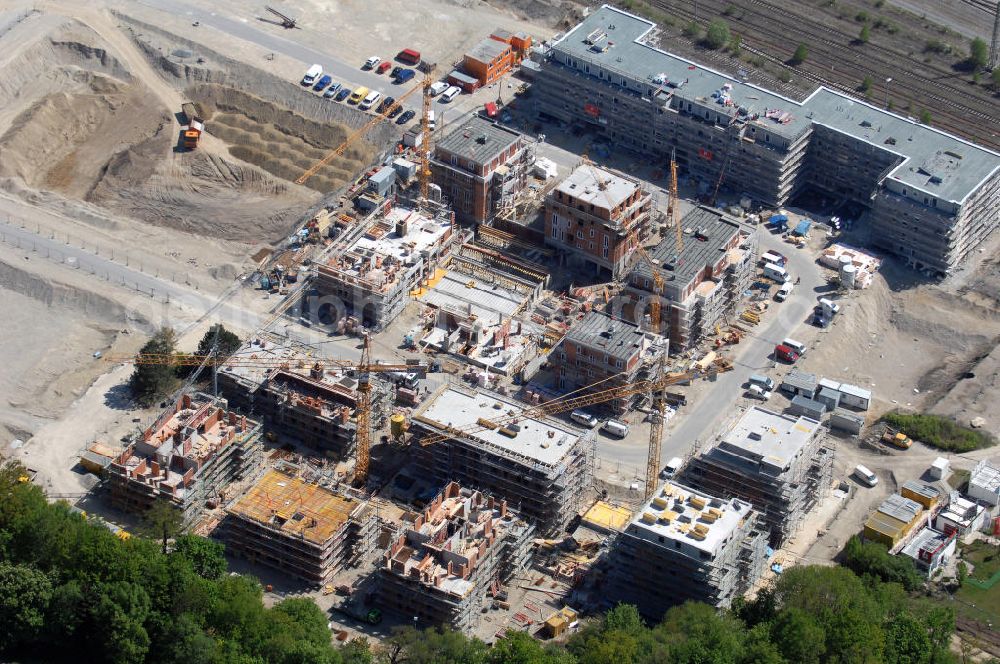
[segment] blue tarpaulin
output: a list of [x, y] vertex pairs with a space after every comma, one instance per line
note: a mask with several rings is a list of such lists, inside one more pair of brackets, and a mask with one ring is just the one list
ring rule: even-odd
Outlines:
[[786, 227], [788, 222], [788, 217], [783, 214], [775, 214], [770, 217], [769, 222], [770, 225], [776, 227]]
[[804, 219], [798, 223], [794, 231], [795, 235], [803, 236], [807, 235], [811, 227], [812, 221], [807, 219]]

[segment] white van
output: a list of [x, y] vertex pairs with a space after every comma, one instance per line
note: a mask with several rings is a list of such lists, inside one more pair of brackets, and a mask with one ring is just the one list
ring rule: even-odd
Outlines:
[[840, 309], [840, 305], [827, 298], [821, 298], [819, 301], [819, 305], [825, 312], [829, 312], [831, 315], [839, 313]]
[[770, 251], [763, 254], [760, 259], [763, 264], [769, 264], [782, 265], [784, 259], [779, 255]]
[[800, 356], [805, 354], [806, 350], [806, 346], [800, 342], [790, 338], [787, 338], [782, 341], [782, 344], [796, 351]]
[[359, 108], [363, 110], [367, 110], [373, 107], [381, 98], [381, 93], [377, 91], [372, 91], [359, 103]]
[[454, 86], [450, 86], [445, 92], [441, 94], [441, 99], [439, 100], [443, 103], [448, 103], [461, 94], [461, 88]]
[[373, 69], [378, 66], [381, 62], [381, 58], [377, 56], [373, 56], [368, 58], [365, 63], [364, 68], [369, 69]]
[[621, 422], [616, 420], [610, 419], [602, 425], [601, 430], [611, 435], [621, 438], [623, 438], [627, 436], [629, 432], [629, 428], [627, 424]]
[[862, 465], [858, 465], [854, 470], [854, 476], [863, 483], [870, 487], [875, 487], [878, 483], [878, 477], [868, 468]]
[[321, 76], [323, 72], [322, 66], [318, 64], [314, 64], [306, 72], [301, 82], [301, 85], [306, 86], [312, 86]]
[[773, 391], [775, 388], [775, 381], [769, 376], [758, 374], [754, 374], [749, 377], [748, 382], [751, 386], [757, 385], [766, 391]]
[[594, 416], [582, 410], [574, 410], [571, 415], [571, 419], [576, 422], [589, 428], [592, 428], [598, 424], [599, 420]]
[[783, 283], [789, 280], [787, 271], [783, 268], [776, 264], [769, 263], [764, 266], [763, 271], [764, 276], [774, 280], [780, 283]]
[[430, 95], [433, 97], [438, 95], [446, 91], [450, 86], [447, 82], [443, 81], [439, 81], [434, 83], [429, 87]]
[[682, 458], [678, 457], [674, 457], [667, 462], [660, 474], [660, 479], [670, 479], [678, 474], [684, 463]]
[[780, 287], [774, 296], [775, 301], [782, 302], [789, 296], [792, 291], [794, 287], [791, 281], [785, 281]]
[[765, 401], [769, 400], [771, 396], [771, 391], [766, 390], [757, 384], [752, 384], [748, 387], [747, 396]]

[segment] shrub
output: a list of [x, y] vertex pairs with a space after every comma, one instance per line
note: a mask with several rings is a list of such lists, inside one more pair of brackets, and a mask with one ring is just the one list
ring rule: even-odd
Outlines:
[[989, 48], [987, 44], [983, 39], [976, 37], [970, 42], [970, 52], [968, 62], [971, 67], [977, 69], [983, 69], [987, 65], [989, 57]]
[[[885, 414], [882, 419], [891, 426], [899, 429], [908, 436], [938, 449], [956, 452], [966, 452], [991, 446], [996, 442], [991, 435], [983, 431], [964, 427], [950, 419], [942, 416], [926, 414], [909, 414], [893, 412]], [[931, 115], [926, 109], [920, 113], [920, 123], [927, 124], [931, 123]]]
[[858, 40], [862, 43], [867, 43], [870, 38], [870, 28], [866, 23], [862, 28], [859, 34]]
[[697, 22], [691, 20], [682, 30], [682, 34], [687, 37], [691, 38], [695, 38], [701, 33], [701, 29]]
[[731, 37], [730, 29], [727, 23], [720, 18], [711, 22], [706, 33], [704, 42], [707, 47], [714, 50], [720, 48], [729, 42]]
[[808, 49], [806, 45], [801, 42], [797, 47], [792, 57], [791, 62], [794, 64], [800, 64], [806, 60], [808, 56]]
[[855, 16], [855, 20], [858, 22], [866, 22], [869, 20], [869, 16], [867, 12], [862, 10], [858, 12]]

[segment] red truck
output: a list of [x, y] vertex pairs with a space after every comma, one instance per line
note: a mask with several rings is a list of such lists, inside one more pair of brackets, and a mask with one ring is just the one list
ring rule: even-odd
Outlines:
[[792, 363], [796, 362], [800, 356], [798, 352], [788, 346], [781, 344], [775, 346], [774, 353], [776, 359]]

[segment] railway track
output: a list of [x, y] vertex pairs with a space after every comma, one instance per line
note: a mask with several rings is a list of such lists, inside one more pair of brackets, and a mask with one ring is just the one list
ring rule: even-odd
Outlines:
[[[933, 77], [954, 77], [955, 73], [930, 67], [920, 67], [922, 71], [904, 70], [899, 64], [913, 61], [908, 55], [890, 48], [870, 43], [856, 49], [849, 46], [854, 37], [843, 30], [790, 14], [788, 10], [765, 0], [738, 0], [734, 3], [709, 0], [701, 0], [699, 14], [704, 19], [706, 10], [720, 16], [724, 7], [733, 3], [743, 14], [733, 21], [735, 31], [743, 37], [744, 49], [777, 64], [784, 65], [783, 56], [790, 53], [798, 42], [806, 43], [811, 51], [809, 60], [794, 69], [794, 75], [858, 97], [857, 90], [851, 86], [859, 84], [867, 77], [880, 81], [892, 76], [892, 97], [909, 101], [913, 108], [924, 108], [931, 112], [936, 126], [970, 138], [991, 147], [1000, 149], [1000, 137], [990, 134], [990, 128], [996, 124], [996, 105], [985, 99], [970, 96], [964, 83], [959, 86]], [[694, 19], [694, 12], [683, 3], [666, 0], [653, 0], [653, 4], [686, 20]], [[840, 75], [832, 76], [823, 71], [823, 64]], [[767, 35], [787, 35], [790, 39], [781, 41]]]
[[964, 4], [977, 8], [991, 15], [994, 15], [997, 9], [997, 3], [989, 0], [959, 0]]

